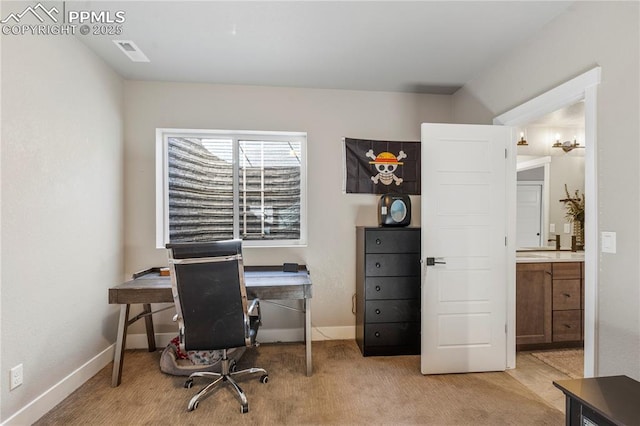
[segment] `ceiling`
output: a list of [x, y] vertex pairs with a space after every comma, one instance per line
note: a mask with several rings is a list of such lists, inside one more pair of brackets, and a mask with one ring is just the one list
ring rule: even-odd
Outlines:
[[[67, 8], [94, 10], [125, 11], [123, 33], [117, 36], [91, 35], [77, 36], [126, 79], [254, 85], [450, 94], [501, 57], [535, 34], [570, 5], [570, 1], [411, 1], [337, 1], [234, 2], [214, 1], [82, 1], [68, 3]], [[150, 60], [147, 64], [131, 62], [113, 43], [112, 39], [132, 40]]]
[[550, 113], [532, 122], [527, 124], [527, 127], [570, 127], [585, 128], [585, 105], [584, 101], [579, 101], [579, 102]]

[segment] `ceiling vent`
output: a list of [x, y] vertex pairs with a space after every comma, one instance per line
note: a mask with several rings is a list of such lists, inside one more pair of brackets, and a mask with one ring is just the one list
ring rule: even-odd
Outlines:
[[134, 42], [129, 40], [112, 40], [116, 45], [131, 61], [136, 62], [150, 62], [146, 55], [142, 52]]

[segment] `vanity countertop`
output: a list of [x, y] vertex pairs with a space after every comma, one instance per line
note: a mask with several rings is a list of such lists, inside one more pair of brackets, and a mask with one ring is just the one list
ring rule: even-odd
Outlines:
[[516, 263], [532, 263], [555, 262], [584, 262], [584, 252], [560, 251], [547, 250], [535, 251], [528, 251], [520, 251], [516, 252]]

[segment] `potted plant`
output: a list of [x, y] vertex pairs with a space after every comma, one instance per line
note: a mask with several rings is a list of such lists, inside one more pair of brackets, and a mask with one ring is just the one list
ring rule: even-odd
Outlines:
[[571, 222], [573, 223], [573, 232], [576, 239], [576, 250], [584, 250], [584, 231], [585, 209], [585, 196], [583, 192], [581, 196], [578, 190], [576, 190], [573, 196], [571, 196], [565, 183], [565, 192], [568, 198], [559, 200], [564, 203], [567, 210], [565, 217]]

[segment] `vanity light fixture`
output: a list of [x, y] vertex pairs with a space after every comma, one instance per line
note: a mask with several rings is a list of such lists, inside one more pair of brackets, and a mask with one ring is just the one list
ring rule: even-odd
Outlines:
[[577, 139], [574, 135], [574, 139], [573, 142], [569, 141], [560, 142], [560, 138], [559, 134], [556, 134], [556, 142], [551, 146], [554, 148], [559, 148], [563, 149], [564, 152], [569, 152], [577, 148], [584, 148], [584, 146], [581, 146], [577, 141]]
[[524, 132], [520, 132], [520, 140], [517, 141], [517, 146], [528, 146], [528, 143], [526, 139], [525, 138]]

